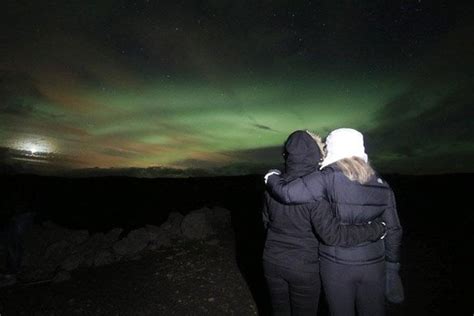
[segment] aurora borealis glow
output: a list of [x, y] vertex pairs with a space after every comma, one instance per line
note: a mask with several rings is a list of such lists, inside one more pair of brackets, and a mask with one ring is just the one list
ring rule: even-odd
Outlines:
[[474, 149], [472, 123], [474, 51], [472, 37], [474, 29], [468, 11], [443, 2], [409, 1], [385, 5], [302, 1], [293, 2], [267, 1], [238, 2], [210, 1], [59, 1], [31, 4], [9, 1], [3, 6], [2, 23], [4, 48], [0, 55], [0, 157], [5, 164], [29, 164], [36, 168], [119, 168], [160, 166], [174, 168], [198, 168], [207, 169], [236, 166], [238, 172], [245, 173], [253, 166], [277, 164], [280, 160], [279, 148], [290, 132], [297, 129], [308, 129], [326, 135], [332, 128], [353, 127], [365, 133], [369, 156], [381, 171], [410, 173], [471, 172]]

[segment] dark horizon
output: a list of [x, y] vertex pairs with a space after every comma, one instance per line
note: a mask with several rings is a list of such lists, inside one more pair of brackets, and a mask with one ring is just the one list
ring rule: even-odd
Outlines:
[[[62, 169], [47, 169], [41, 170], [24, 168], [20, 169], [10, 166], [0, 165], [0, 177], [34, 177], [57, 178], [83, 179], [100, 178], [126, 178], [147, 179], [151, 180], [156, 179], [198, 179], [238, 177], [262, 177], [262, 182], [266, 172], [271, 169], [285, 170], [283, 166], [266, 166], [246, 168], [247, 172], [243, 172], [241, 166], [228, 166], [220, 168], [210, 169], [177, 169], [158, 166], [153, 166], [145, 168], [135, 168], [137, 167], [123, 168], [116, 167], [104, 168]], [[448, 172], [418, 173], [388, 172], [376, 172], [383, 177], [428, 177], [461, 176], [469, 176], [474, 175], [474, 172]]]

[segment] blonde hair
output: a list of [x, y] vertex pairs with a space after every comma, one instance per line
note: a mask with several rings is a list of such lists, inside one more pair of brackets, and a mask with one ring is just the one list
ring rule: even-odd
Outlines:
[[322, 139], [319, 135], [308, 130], [305, 131], [313, 138], [313, 139], [316, 143], [320, 151], [321, 156], [321, 160], [323, 160], [326, 156], [326, 151], [325, 147], [326, 147]]
[[337, 166], [339, 167], [346, 177], [353, 181], [357, 181], [362, 184], [368, 182], [371, 177], [375, 174], [375, 172], [372, 167], [361, 158], [354, 156], [354, 157], [341, 159], [336, 162]]

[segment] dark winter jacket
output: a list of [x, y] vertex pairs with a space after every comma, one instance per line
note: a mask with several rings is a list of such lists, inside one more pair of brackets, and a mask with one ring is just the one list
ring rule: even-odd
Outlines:
[[320, 256], [338, 263], [351, 264], [367, 264], [386, 260], [392, 262], [399, 262], [402, 231], [397, 212], [393, 192], [387, 183], [378, 176], [373, 176], [368, 183], [364, 184], [348, 179], [334, 164], [327, 167], [320, 172], [313, 172], [305, 176], [292, 180], [274, 175], [268, 178], [267, 188], [273, 196], [283, 203], [294, 204], [318, 201], [324, 198], [328, 200], [335, 215], [345, 224], [361, 224], [379, 218], [387, 224], [387, 235], [385, 239], [372, 242], [366, 242], [351, 248], [338, 246], [320, 245]]
[[[323, 200], [302, 205], [287, 205], [279, 202], [266, 193], [263, 214], [263, 218], [267, 233], [264, 251], [263, 260], [286, 267], [303, 271], [313, 271], [318, 263], [318, 252], [319, 242], [316, 235], [326, 244], [352, 246], [366, 241], [379, 239], [385, 229], [382, 225], [375, 223], [368, 225], [341, 225], [340, 220], [334, 216], [327, 201]], [[320, 155], [318, 147], [309, 134], [304, 131], [297, 131], [290, 136], [285, 144], [285, 172], [282, 179], [290, 181], [311, 172], [316, 172], [319, 165]]]

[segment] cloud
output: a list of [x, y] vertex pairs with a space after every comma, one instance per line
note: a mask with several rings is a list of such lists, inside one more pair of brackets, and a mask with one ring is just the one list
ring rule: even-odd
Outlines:
[[[207, 159], [203, 157], [196, 159], [185, 159], [176, 162], [172, 164], [191, 171], [201, 170], [201, 174], [204, 170], [208, 175], [227, 175], [250, 174], [261, 174], [271, 168], [283, 168], [282, 150], [282, 146], [270, 146], [268, 147], [218, 152], [214, 154]], [[219, 156], [219, 160], [215, 159]]]
[[37, 89], [33, 79], [27, 74], [20, 72], [16, 72], [1, 70], [0, 73], [0, 114], [7, 114], [23, 116], [31, 114], [34, 110], [31, 99], [40, 99], [44, 97]]
[[6, 171], [10, 173], [27, 173], [50, 174], [54, 174], [61, 170], [65, 170], [83, 164], [78, 158], [62, 154], [41, 152], [37, 152], [33, 153], [27, 150], [22, 150], [4, 147], [0, 147], [0, 172]]
[[[435, 104], [424, 110], [417, 110], [421, 108], [416, 98], [411, 98], [412, 92], [396, 97], [397, 102], [391, 102], [379, 112], [379, 117], [382, 121], [381, 125], [368, 133], [367, 144], [377, 163], [393, 170], [403, 166], [402, 170], [408, 170], [416, 165], [418, 171], [427, 170], [434, 172], [442, 170], [450, 170], [450, 166], [443, 163], [452, 160], [470, 170], [468, 162], [474, 149], [474, 129], [472, 129], [472, 122], [470, 118], [474, 117], [474, 89], [469, 85], [454, 90], [438, 100]], [[410, 100], [411, 106], [418, 109], [411, 114], [399, 115], [393, 115], [390, 108], [398, 106], [405, 107], [405, 100]]]
[[474, 44], [471, 39], [474, 28], [471, 22], [464, 24], [460, 22], [456, 27], [445, 33], [428, 49], [422, 63], [417, 64], [413, 69], [411, 75], [412, 80], [407, 89], [382, 106], [375, 115], [376, 127], [367, 133], [367, 146], [375, 164], [389, 170], [420, 173], [429, 172], [447, 172], [456, 170], [473, 171], [471, 159], [474, 151], [474, 130], [471, 126], [474, 115], [474, 81], [472, 74], [474, 67]]
[[259, 129], [271, 131], [277, 132], [277, 131], [268, 126], [263, 125], [259, 124], [254, 124], [252, 125]]
[[241, 150], [236, 150], [222, 153], [233, 158], [233, 162], [240, 162], [245, 161], [255, 163], [273, 164], [276, 162], [282, 161], [282, 146], [270, 146], [258, 148], [245, 149]]

